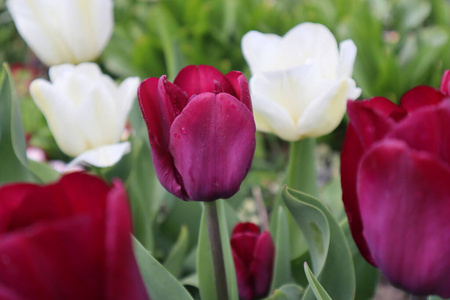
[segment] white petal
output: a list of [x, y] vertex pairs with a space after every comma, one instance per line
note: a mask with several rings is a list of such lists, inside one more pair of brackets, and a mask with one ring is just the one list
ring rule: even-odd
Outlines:
[[341, 41], [339, 48], [340, 48], [339, 63], [337, 73], [340, 78], [351, 77], [353, 72], [353, 67], [357, 52], [357, 50], [356, 46], [352, 40], [346, 40], [342, 42]]
[[124, 80], [120, 85], [117, 92], [116, 100], [116, 104], [118, 108], [117, 115], [117, 120], [116, 124], [117, 126], [117, 130], [122, 133], [126, 124], [129, 112], [130, 112], [134, 101], [135, 101], [137, 93], [137, 89], [140, 83], [139, 77], [129, 77]]
[[321, 72], [325, 77], [331, 78], [335, 77], [335, 73], [338, 62], [338, 52], [336, 40], [330, 31], [324, 26], [325, 25], [305, 22], [294, 27], [284, 36], [280, 46], [278, 56], [280, 59], [281, 68], [285, 69], [295, 67], [307, 63], [314, 63], [319, 64]]
[[281, 41], [281, 37], [277, 35], [273, 34], [265, 34], [255, 31], [250, 31], [243, 36], [241, 43], [243, 54], [249, 66], [252, 73], [255, 74], [259, 72], [272, 70], [275, 66], [274, 66], [279, 45]]
[[334, 82], [324, 97], [318, 99], [311, 104], [304, 113], [298, 122], [298, 133], [303, 137], [318, 137], [329, 133], [337, 127], [341, 121], [345, 113], [346, 107], [348, 89], [352, 83], [348, 78]]
[[66, 95], [57, 89], [48, 82], [42, 79], [37, 79], [32, 82], [30, 86], [30, 92], [35, 102], [44, 115], [56, 141], [61, 150], [69, 156], [76, 156], [86, 150], [86, 145], [85, 140], [81, 134], [73, 117], [74, 108], [72, 102], [68, 99]]
[[128, 142], [124, 142], [118, 144], [108, 145], [89, 150], [83, 153], [77, 157], [69, 163], [68, 167], [70, 167], [83, 163], [89, 164], [98, 167], [107, 167], [112, 166], [118, 162], [121, 158], [131, 150], [131, 144]]
[[274, 133], [286, 140], [296, 140], [296, 126], [290, 114], [285, 108], [262, 92], [263, 87], [267, 87], [270, 83], [266, 78], [256, 74], [250, 81], [250, 87], [252, 91], [257, 90], [257, 94], [252, 92], [252, 101], [256, 125], [258, 130], [266, 132]]
[[8, 0], [7, 5], [19, 32], [28, 45], [47, 66], [65, 63], [74, 63], [93, 60], [101, 53], [112, 33], [113, 21], [112, 0], [99, 0], [95, 1], [89, 0], [61, 1], [47, 0]]

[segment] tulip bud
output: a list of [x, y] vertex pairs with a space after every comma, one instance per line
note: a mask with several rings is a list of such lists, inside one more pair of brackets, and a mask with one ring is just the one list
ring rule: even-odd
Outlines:
[[213, 67], [202, 65], [198, 66], [188, 66], [180, 71], [173, 83], [168, 82], [165, 75], [159, 78], [149, 78], [142, 82], [137, 93], [142, 113], [147, 125], [153, 160], [157, 175], [162, 185], [170, 192], [181, 199], [199, 201], [211, 201], [221, 198], [229, 198], [237, 192], [251, 165], [255, 148], [255, 128], [247, 82], [244, 76], [239, 72], [230, 72], [225, 76]]
[[269, 291], [272, 278], [275, 252], [275, 247], [270, 233], [267, 231], [260, 233], [259, 229], [254, 223], [238, 223], [233, 230], [231, 238], [231, 246], [236, 272], [238, 285], [239, 297], [244, 300], [258, 299], [266, 296]]
[[73, 157], [78, 156], [73, 163], [83, 161], [99, 167], [113, 166], [129, 149], [129, 143], [119, 143], [126, 124], [128, 114], [131, 108], [139, 82], [137, 77], [127, 78], [118, 87], [109, 76], [103, 74], [96, 63], [83, 63], [76, 66], [67, 64], [50, 67], [49, 73], [51, 82], [41, 79], [34, 80], [30, 87], [32, 97], [44, 115], [56, 141], [61, 150], [66, 154]]
[[56, 1], [40, 0], [8, 0], [6, 4], [20, 34], [39, 59], [48, 66], [56, 65], [64, 63], [77, 63], [95, 60], [102, 52], [110, 38], [113, 30], [113, 0], [60, 0]]
[[283, 37], [273, 34], [265, 34], [255, 31], [251, 31], [244, 35], [242, 42], [242, 51], [252, 73], [250, 85], [257, 129], [263, 132], [274, 133], [284, 140], [293, 141], [308, 137], [318, 137], [329, 133], [337, 127], [343, 118], [347, 99], [355, 99], [362, 93], [351, 77], [356, 53], [356, 45], [350, 40], [345, 40], [339, 46], [339, 50], [335, 39], [330, 31], [322, 24], [302, 23], [293, 28]]
[[369, 262], [378, 267], [388, 280], [397, 286], [413, 294], [420, 295], [436, 294], [444, 298], [450, 297], [450, 221], [449, 217], [450, 211], [450, 158], [448, 146], [450, 142], [450, 100], [448, 96], [448, 70], [443, 77], [440, 91], [428, 86], [418, 86], [407, 92], [400, 100], [399, 106], [382, 97], [378, 97], [362, 101], [349, 101], [347, 105], [350, 122], [347, 131], [341, 156], [341, 177], [344, 203], [353, 237], [361, 253]]

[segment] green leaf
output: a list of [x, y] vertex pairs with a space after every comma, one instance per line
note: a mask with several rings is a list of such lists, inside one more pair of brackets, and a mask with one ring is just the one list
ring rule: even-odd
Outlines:
[[193, 300], [191, 296], [178, 280], [176, 280], [157, 260], [153, 258], [147, 250], [141, 245], [137, 239], [133, 237], [133, 242], [134, 252], [143, 280], [151, 299], [154, 300], [165, 300], [169, 299], [186, 300]]
[[15, 181], [36, 181], [28, 169], [27, 164], [25, 138], [20, 113], [20, 109], [14, 91], [13, 82], [7, 65], [3, 63], [3, 68], [0, 77], [0, 156], [2, 159], [0, 166], [0, 184]]
[[178, 277], [181, 275], [183, 265], [186, 255], [188, 249], [189, 241], [189, 236], [188, 231], [186, 226], [182, 226], [180, 232], [179, 236], [176, 242], [163, 265], [173, 276]]
[[287, 284], [274, 291], [272, 295], [264, 299], [269, 300], [296, 300], [300, 299], [300, 296], [303, 290], [301, 287], [295, 284]]
[[59, 179], [60, 175], [57, 171], [48, 165], [43, 163], [37, 162], [32, 160], [28, 160], [28, 167], [31, 172], [43, 183], [47, 183], [56, 181]]
[[308, 266], [306, 262], [304, 265], [305, 273], [312, 289], [317, 300], [332, 300], [331, 298], [314, 276], [314, 275]]
[[276, 233], [275, 237], [275, 250], [276, 248], [273, 276], [270, 290], [272, 291], [277, 288], [287, 283], [292, 281], [291, 277], [290, 256], [289, 230], [287, 218], [285, 210], [283, 206], [278, 206], [278, 214], [277, 223], [275, 229]]
[[[355, 278], [353, 262], [352, 262], [350, 249], [347, 243], [345, 236], [336, 220], [327, 208], [318, 200], [306, 194], [290, 189], [286, 187], [283, 192], [283, 198], [284, 202], [302, 231], [307, 241], [312, 262], [314, 273], [322, 285], [334, 300], [344, 300], [353, 299], [355, 291]], [[315, 299], [311, 289], [308, 289], [302, 299]]]
[[[217, 299], [215, 284], [215, 279], [212, 260], [210, 243], [206, 221], [205, 209], [203, 209], [199, 234], [197, 258], [197, 269], [199, 286], [201, 299], [213, 300]], [[228, 288], [228, 293], [231, 300], [238, 300], [238, 294], [236, 276], [229, 238], [224, 209], [223, 200], [217, 200], [217, 205], [221, 238]]]

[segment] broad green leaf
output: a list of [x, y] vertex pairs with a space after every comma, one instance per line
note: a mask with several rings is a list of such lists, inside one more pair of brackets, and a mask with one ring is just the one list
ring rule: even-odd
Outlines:
[[275, 290], [273, 294], [265, 299], [268, 300], [296, 300], [300, 299], [301, 294], [303, 290], [301, 287], [295, 284], [287, 284]]
[[[203, 213], [201, 219], [199, 236], [197, 258], [197, 269], [199, 286], [201, 299], [213, 300], [217, 299], [213, 266], [211, 251], [210, 242], [206, 220], [205, 209], [203, 209]], [[232, 256], [230, 243], [224, 210], [223, 200], [217, 200], [217, 205], [221, 238], [222, 244], [229, 296], [231, 300], [238, 300], [238, 294], [236, 277], [233, 258]]]
[[278, 214], [277, 223], [275, 229], [276, 233], [275, 237], [275, 256], [273, 276], [270, 291], [272, 291], [277, 288], [281, 287], [282, 285], [292, 281], [291, 277], [290, 254], [289, 231], [288, 223], [286, 214], [285, 210], [283, 206], [278, 206]]
[[153, 258], [147, 250], [141, 245], [137, 239], [133, 237], [133, 242], [134, 252], [143, 280], [151, 299], [154, 300], [165, 300], [169, 299], [186, 300], [193, 300], [191, 296], [178, 280], [176, 280], [157, 260]]
[[7, 65], [3, 64], [2, 72], [0, 76], [0, 155], [2, 163], [0, 165], [0, 184], [8, 182], [19, 181], [36, 181], [26, 166], [28, 165], [26, 154], [25, 136], [21, 119], [19, 106], [15, 94], [12, 79]]
[[178, 277], [181, 275], [183, 265], [186, 255], [188, 249], [189, 241], [189, 236], [188, 231], [186, 226], [182, 226], [180, 232], [179, 236], [176, 242], [163, 265], [173, 276]]
[[450, 298], [444, 298], [446, 299], [442, 298], [441, 298], [437, 296], [430, 296], [426, 299], [429, 300], [449, 300]]
[[317, 280], [312, 272], [308, 266], [306, 262], [304, 265], [305, 273], [312, 289], [317, 300], [332, 300], [331, 298], [325, 290]]
[[[353, 299], [355, 291], [355, 279], [354, 268], [349, 247], [345, 237], [339, 225], [336, 220], [327, 208], [318, 200], [306, 194], [285, 187], [283, 194], [283, 198], [284, 202], [302, 231], [308, 243], [313, 267], [314, 273], [323, 287], [327, 290], [331, 297], [336, 300], [344, 300]], [[308, 289], [302, 299], [315, 299], [311, 289]]]
[[43, 163], [37, 162], [32, 160], [28, 160], [28, 167], [31, 172], [43, 183], [47, 183], [56, 181], [59, 179], [60, 175], [57, 171], [48, 165]]

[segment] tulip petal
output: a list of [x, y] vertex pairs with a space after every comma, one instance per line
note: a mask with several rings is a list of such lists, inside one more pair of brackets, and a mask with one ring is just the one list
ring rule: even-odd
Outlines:
[[246, 264], [243, 262], [232, 248], [232, 254], [236, 272], [236, 277], [238, 285], [238, 290], [239, 298], [243, 300], [253, 300], [253, 290], [252, 279], [249, 271]]
[[151, 146], [153, 164], [159, 180], [164, 187], [173, 194], [182, 199], [186, 197], [183, 188], [177, 178], [179, 175], [174, 165], [172, 156], [168, 150], [169, 137], [164, 134], [163, 127], [163, 123], [158, 91], [158, 87], [160, 79], [156, 78], [148, 78], [142, 82], [138, 89], [138, 97], [140, 108], [148, 129], [149, 139]]
[[238, 99], [248, 107], [251, 112], [252, 110], [252, 105], [251, 101], [249, 88], [248, 83], [246, 78], [241, 72], [237, 71], [233, 71], [231, 72], [230, 72], [225, 76], [229, 81], [233, 87], [236, 93]]
[[275, 247], [270, 233], [267, 231], [261, 234], [259, 238], [255, 247], [253, 259], [252, 264], [250, 268], [250, 273], [253, 279], [254, 297], [259, 298], [265, 296], [268, 292], [272, 278], [274, 262], [275, 252]]
[[234, 227], [232, 232], [232, 236], [239, 233], [253, 233], [259, 235], [260, 231], [259, 227], [253, 223], [249, 222], [240, 222]]
[[131, 240], [131, 223], [130, 212], [127, 203], [127, 199], [124, 186], [119, 180], [115, 180], [112, 188], [108, 195], [107, 201], [106, 224], [106, 236], [105, 240], [106, 256], [106, 298], [113, 300], [129, 299], [142, 300], [149, 299], [134, 256]]
[[411, 150], [404, 142], [386, 139], [374, 146], [365, 156], [362, 161], [358, 177], [357, 188], [360, 204], [360, 209], [364, 227], [364, 235], [377, 265], [392, 283], [414, 294], [421, 295], [437, 294], [445, 298], [450, 297], [450, 286], [448, 282], [450, 275], [450, 261], [448, 257], [450, 250], [450, 223], [448, 219], [450, 212], [450, 187], [448, 183], [450, 178], [450, 168], [439, 160], [425, 152]]
[[[67, 99], [65, 95], [45, 80], [39, 79], [32, 81], [30, 91], [34, 101], [43, 113], [58, 145], [63, 152], [71, 156], [75, 156], [84, 151], [87, 147], [85, 143], [83, 143], [84, 139], [79, 129], [76, 125], [73, 112], [74, 108], [69, 99]], [[60, 125], [64, 123], [64, 127]]]
[[112, 166], [119, 162], [122, 157], [126, 154], [130, 152], [131, 148], [130, 142], [124, 142], [116, 144], [103, 146], [92, 149], [82, 153], [69, 163], [68, 168], [72, 167], [78, 164], [86, 163], [87, 164], [102, 168]]
[[374, 107], [380, 101], [384, 107], [385, 102], [380, 98], [376, 98], [372, 100], [358, 101], [348, 101], [347, 106], [348, 114], [354, 129], [360, 140], [364, 148], [367, 149], [375, 142], [382, 138], [392, 129], [395, 124], [396, 123]]
[[363, 235], [363, 226], [359, 209], [359, 205], [356, 187], [356, 183], [359, 165], [364, 152], [364, 148], [351, 122], [347, 128], [344, 142], [341, 154], [340, 175], [341, 173], [342, 198], [353, 238], [362, 256], [370, 263], [375, 266], [375, 263], [371, 255], [365, 239]]
[[409, 147], [415, 150], [424, 151], [428, 152], [434, 156], [439, 157], [450, 165], [450, 154], [449, 150], [450, 144], [450, 120], [450, 100], [440, 102], [440, 104], [426, 107], [412, 114], [397, 126], [389, 133], [388, 137], [402, 140], [407, 143]]
[[279, 69], [286, 69], [306, 64], [312, 60], [318, 67], [320, 71], [327, 79], [335, 79], [336, 71], [338, 66], [339, 56], [336, 40], [328, 28], [321, 24], [305, 22], [290, 29], [283, 38], [280, 44], [277, 57], [278, 64], [280, 65]]
[[[338, 77], [342, 78], [351, 77], [353, 72], [353, 67], [357, 52], [356, 46], [352, 40], [345, 40], [340, 43], [339, 48], [339, 62], [337, 72]], [[353, 99], [357, 98], [359, 95], [353, 98]]]
[[[81, 216], [66, 220], [43, 223], [26, 229], [26, 234], [19, 232], [4, 236], [0, 241], [0, 252], [2, 256], [0, 263], [0, 284], [13, 290], [26, 299], [47, 300], [68, 299], [66, 300], [84, 299], [88, 300], [103, 299], [102, 288], [102, 271], [103, 251], [101, 233], [102, 224], [94, 224], [94, 219]], [[73, 248], [73, 244], [81, 246]]]
[[234, 97], [226, 93], [215, 94], [211, 93], [204, 93], [192, 98], [181, 114], [174, 120], [170, 133], [170, 142], [169, 149], [173, 157], [175, 165], [182, 178], [189, 200], [210, 201], [220, 198], [229, 198], [239, 190], [240, 185], [250, 168], [255, 148], [255, 126], [252, 114], [245, 105]]
[[443, 75], [441, 81], [440, 87], [440, 91], [447, 96], [450, 96], [450, 70], [446, 70]]
[[244, 263], [248, 264], [252, 261], [255, 248], [259, 236], [259, 232], [255, 234], [251, 232], [244, 232], [242, 233], [233, 234], [231, 240], [231, 246], [236, 253]]
[[267, 34], [261, 33], [257, 31], [250, 31], [244, 35], [241, 41], [241, 45], [242, 51], [246, 61], [250, 68], [252, 74], [256, 74], [261, 72], [270, 71], [277, 67], [276, 61], [278, 48], [281, 42], [282, 38], [275, 34]]
[[312, 102], [311, 102], [299, 119], [297, 125], [297, 132], [302, 137], [318, 137], [329, 133], [335, 129], [344, 117], [348, 91], [355, 89], [355, 82], [351, 79], [344, 79], [333, 82], [327, 90], [326, 94]]
[[[130, 112], [136, 97], [137, 89], [140, 83], [139, 77], [129, 77], [122, 82], [118, 88], [117, 93], [115, 97], [117, 111], [116, 124], [116, 128], [117, 135], [122, 133], [127, 121], [129, 112]], [[120, 140], [120, 135], [119, 135], [116, 140]]]
[[446, 96], [436, 89], [428, 86], [418, 86], [413, 88], [404, 94], [400, 100], [401, 105], [406, 111], [411, 112], [418, 109], [428, 105], [435, 105], [442, 101]]
[[20, 296], [14, 291], [4, 286], [0, 283], [0, 299], [5, 300], [28, 300]]
[[188, 94], [188, 98], [205, 92], [225, 92], [235, 97], [238, 97], [233, 87], [226, 77], [222, 73], [212, 66], [202, 65], [197, 66], [193, 65], [190, 65], [183, 68], [178, 74], [173, 83], [177, 85]]

